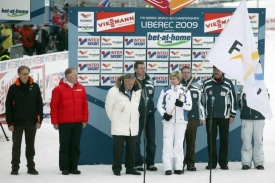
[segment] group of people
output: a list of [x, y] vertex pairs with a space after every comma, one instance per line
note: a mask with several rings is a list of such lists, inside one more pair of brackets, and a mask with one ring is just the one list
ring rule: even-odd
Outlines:
[[[209, 161], [206, 169], [215, 169], [218, 163], [222, 170], [228, 170], [228, 155], [229, 125], [234, 122], [237, 106], [241, 112], [240, 116], [242, 125], [241, 136], [243, 143], [241, 152], [242, 156], [242, 169], [247, 170], [251, 168], [253, 162], [255, 169], [264, 170], [264, 157], [262, 137], [265, 120], [264, 116], [247, 106], [245, 94], [240, 87], [238, 94], [238, 101], [231, 80], [225, 78], [223, 72], [214, 66], [212, 77], [205, 80], [202, 86], [194, 81], [189, 67], [185, 66], [179, 71], [175, 71], [170, 74], [170, 85], [162, 89], [157, 104], [157, 111], [162, 116], [163, 132], [163, 147], [162, 154], [164, 175], [183, 174], [186, 165], [188, 171], [196, 171], [195, 162], [195, 145], [198, 122], [202, 125], [206, 125]], [[154, 100], [155, 90], [154, 83], [146, 72], [144, 62], [136, 61], [134, 65], [135, 73], [123, 75], [117, 79], [115, 85], [108, 92], [105, 103], [105, 108], [107, 115], [111, 122], [111, 134], [113, 138], [113, 157], [112, 170], [114, 175], [120, 176], [122, 168], [122, 158], [124, 143], [126, 146], [125, 162], [126, 174], [141, 175], [140, 171], [144, 171], [144, 163], [148, 171], [157, 171], [155, 164], [155, 154], [156, 150], [155, 137], [155, 109]], [[85, 87], [77, 81], [78, 75], [76, 69], [70, 67], [65, 70], [65, 78], [61, 79], [59, 85], [52, 90], [51, 109], [51, 119], [54, 129], [59, 130], [59, 168], [63, 175], [76, 174], [81, 174], [77, 167], [80, 154], [79, 148], [82, 129], [87, 125], [89, 113]], [[12, 133], [13, 144], [12, 151], [12, 175], [19, 175], [22, 134], [25, 133], [27, 167], [29, 174], [38, 175], [34, 161], [35, 150], [34, 146], [36, 132], [41, 126], [43, 118], [43, 104], [40, 89], [29, 75], [30, 69], [26, 66], [19, 66], [18, 71], [19, 78], [9, 88], [6, 100], [6, 119], [9, 129]], [[144, 159], [141, 155], [140, 148], [142, 131], [146, 137], [146, 153]], [[219, 153], [217, 153], [216, 144], [218, 129], [220, 138], [220, 144]], [[186, 153], [184, 157], [184, 143], [186, 143]], [[209, 153], [212, 145], [213, 152]], [[252, 144], [252, 137], [254, 141], [254, 148]], [[213, 127], [209, 130], [211, 122]]]

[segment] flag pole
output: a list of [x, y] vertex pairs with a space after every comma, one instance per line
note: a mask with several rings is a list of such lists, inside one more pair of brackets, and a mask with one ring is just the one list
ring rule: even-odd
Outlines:
[[[198, 68], [197, 68], [195, 73], [190, 80], [184, 90], [179, 97], [180, 100], [182, 97], [185, 93], [192, 82], [196, 76], [199, 70], [202, 66], [205, 61], [205, 57], [200, 65], [199, 63], [199, 65]], [[170, 113], [170, 115], [172, 115], [174, 110], [175, 110], [176, 106], [175, 105]]]

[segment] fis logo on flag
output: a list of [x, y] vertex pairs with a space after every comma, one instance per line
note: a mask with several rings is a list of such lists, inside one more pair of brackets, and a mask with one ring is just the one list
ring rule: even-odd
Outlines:
[[94, 12], [78, 12], [78, 32], [94, 32]]
[[169, 79], [168, 74], [153, 74], [155, 75], [150, 75], [153, 81], [155, 86], [167, 86], [169, 81]]
[[123, 63], [121, 62], [101, 62], [101, 73], [122, 73], [123, 71], [123, 65], [122, 67]]
[[147, 73], [168, 73], [168, 62], [147, 62]]
[[181, 69], [185, 66], [189, 66], [187, 67], [191, 68], [191, 63], [189, 62], [170, 62], [170, 72], [169, 70], [170, 73], [174, 71], [181, 71]]
[[147, 49], [147, 60], [148, 60], [151, 61], [149, 60], [164, 61], [168, 61], [169, 53], [168, 49]]
[[126, 32], [131, 32], [131, 33], [135, 32], [135, 13], [133, 12], [97, 12], [97, 23], [96, 28], [97, 26], [97, 32], [117, 32], [121, 33]]
[[135, 72], [134, 69], [134, 63], [136, 62], [124, 62], [124, 73], [134, 73]]
[[99, 73], [100, 69], [100, 62], [78, 62], [78, 73]]
[[101, 77], [101, 86], [111, 86], [115, 85], [116, 80], [121, 76], [118, 74], [102, 74]]
[[176, 61], [191, 60], [191, 50], [189, 49], [170, 49], [170, 60], [172, 61]]
[[138, 60], [143, 61], [141, 60], [146, 60], [146, 49], [124, 49], [124, 60]]
[[193, 37], [192, 48], [211, 48], [213, 46], [214, 42], [214, 37]]
[[193, 49], [192, 54], [192, 60], [201, 60], [205, 59], [205, 58], [210, 50], [205, 50], [197, 49]]
[[100, 78], [99, 74], [79, 74], [78, 77], [78, 82], [84, 86], [99, 86], [100, 81], [99, 76]]
[[148, 32], [147, 35], [147, 47], [150, 48], [191, 48], [191, 33], [161, 33], [155, 32], [157, 33], [152, 32]]
[[123, 37], [121, 36], [101, 36], [101, 47], [106, 48], [123, 48]]
[[209, 62], [204, 62], [202, 65], [202, 62], [192, 62], [192, 72], [195, 73], [200, 66], [200, 70], [199, 68], [198, 73], [203, 73], [212, 74], [213, 72], [213, 64], [212, 64]]
[[78, 47], [100, 47], [100, 36], [78, 36]]
[[100, 50], [98, 49], [78, 49], [78, 60], [100, 60]]
[[132, 36], [125, 36], [124, 41], [124, 47], [127, 48], [146, 48], [146, 37], [138, 36], [134, 37]]
[[109, 61], [123, 60], [123, 49], [101, 49], [101, 60], [111, 60]]

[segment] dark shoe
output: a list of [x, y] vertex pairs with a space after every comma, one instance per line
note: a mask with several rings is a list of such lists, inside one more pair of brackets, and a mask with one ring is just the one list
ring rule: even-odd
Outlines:
[[247, 170], [251, 168], [247, 165], [243, 165], [242, 168], [242, 170]]
[[174, 170], [174, 173], [179, 175], [183, 173], [183, 171], [181, 170]]
[[264, 170], [264, 166], [263, 165], [259, 165], [255, 168], [259, 170]]
[[126, 170], [126, 174], [139, 175], [140, 175], [142, 174], [134, 169], [132, 170]]
[[190, 165], [188, 166], [187, 164], [187, 170], [190, 171], [196, 171], [196, 167], [194, 165]]
[[33, 175], [38, 175], [39, 174], [37, 170], [33, 168], [32, 169], [28, 169], [27, 173]]
[[12, 170], [11, 173], [11, 175], [18, 175], [18, 173], [19, 175], [18, 170]]
[[67, 170], [62, 170], [62, 175], [69, 175], [69, 171]]
[[225, 166], [221, 166], [219, 167], [223, 170], [228, 170], [230, 168], [226, 165]]
[[153, 166], [155, 165], [149, 165], [151, 166], [147, 167], [147, 170], [152, 171], [157, 171], [158, 170], [157, 167]]
[[138, 166], [134, 168], [136, 169], [135, 170], [139, 171], [143, 171], [144, 170], [143, 166]]
[[77, 175], [81, 174], [81, 171], [77, 170], [73, 170], [75, 171], [71, 171], [68, 173]]
[[121, 173], [119, 172], [114, 172], [114, 175], [119, 176], [121, 176]]
[[167, 170], [166, 172], [165, 170], [165, 175], [171, 175], [172, 173], [172, 171], [171, 170]]
[[[210, 165], [208, 165], [207, 164], [206, 169], [210, 170]], [[212, 169], [216, 169], [216, 166], [212, 166], [211, 170]]]

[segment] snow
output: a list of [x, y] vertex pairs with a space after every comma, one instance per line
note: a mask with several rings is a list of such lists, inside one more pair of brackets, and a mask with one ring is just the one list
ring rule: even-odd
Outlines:
[[[52, 182], [61, 183], [77, 183], [75, 182], [85, 183], [98, 182], [103, 183], [107, 182], [118, 183], [139, 183], [143, 182], [143, 176], [126, 175], [124, 166], [122, 172], [122, 176], [114, 176], [111, 169], [111, 165], [93, 165], [79, 166], [79, 170], [83, 171], [81, 175], [72, 175], [64, 176], [59, 172], [58, 163], [58, 158], [59, 142], [58, 131], [54, 130], [52, 126], [48, 123], [44, 123], [41, 129], [38, 130], [36, 138], [36, 157], [35, 155], [36, 168], [39, 172], [38, 176], [27, 174], [26, 161], [24, 155], [25, 151], [24, 139], [22, 144], [21, 165], [18, 176], [10, 176], [11, 166], [11, 157], [12, 143], [11, 141], [7, 142], [4, 137], [0, 129], [0, 183], [48, 183]], [[274, 183], [275, 161], [274, 155], [275, 149], [275, 117], [270, 121], [266, 121], [266, 125], [264, 131], [264, 148], [266, 163], [264, 164], [265, 170], [261, 171], [253, 168], [250, 170], [241, 170], [241, 162], [229, 162], [229, 170], [222, 170], [218, 168], [212, 171], [212, 183]], [[192, 183], [202, 183], [209, 182], [209, 171], [205, 169], [206, 163], [196, 163], [197, 171], [195, 172], [185, 171], [184, 175], [177, 175], [165, 176], [162, 169], [162, 164], [156, 164], [159, 170], [156, 172], [146, 172], [146, 182], [155, 183], [164, 183], [168, 182], [173, 183], [185, 182]], [[275, 64], [274, 60], [275, 56], [274, 46], [275, 42], [275, 31], [273, 32], [267, 32], [266, 36], [265, 63], [265, 81], [270, 93], [271, 100], [271, 106], [273, 106], [273, 114], [275, 115], [274, 107], [275, 105], [275, 85], [274, 72]], [[11, 140], [11, 132], [8, 131], [6, 125], [4, 125], [5, 130], [10, 138]]]

